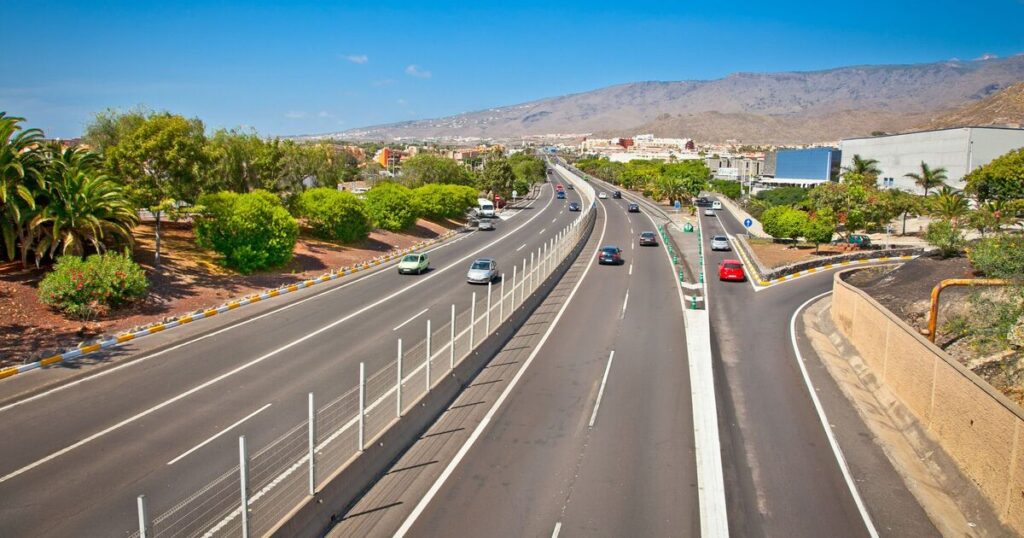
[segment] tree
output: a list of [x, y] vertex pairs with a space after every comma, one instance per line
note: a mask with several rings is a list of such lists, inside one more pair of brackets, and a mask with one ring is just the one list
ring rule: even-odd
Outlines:
[[769, 234], [778, 239], [791, 239], [795, 240], [801, 237], [807, 226], [808, 216], [806, 212], [783, 206], [777, 206], [768, 209], [762, 214], [761, 221], [765, 231]]
[[508, 160], [502, 157], [492, 157], [484, 164], [484, 168], [480, 180], [481, 189], [489, 191], [506, 199], [510, 197], [511, 192], [515, 178], [515, 174]]
[[477, 204], [477, 192], [475, 188], [461, 185], [444, 185], [433, 184], [424, 185], [413, 190], [417, 205], [424, 216], [436, 220], [461, 217], [471, 208]]
[[[35, 191], [42, 187], [44, 180], [42, 168], [43, 162], [40, 152], [40, 146], [44, 133], [37, 129], [23, 129], [19, 124], [25, 120], [19, 117], [10, 117], [0, 110], [0, 230], [7, 258], [14, 259], [19, 239], [24, 236], [29, 213], [36, 208]], [[27, 262], [23, 255], [22, 261], [23, 265]]]
[[809, 205], [814, 209], [815, 213], [826, 211], [830, 214], [835, 216], [838, 222], [843, 224], [847, 235], [861, 229], [868, 223], [872, 209], [869, 203], [868, 191], [859, 185], [846, 183], [825, 183], [812, 189], [809, 194]]
[[156, 241], [155, 265], [160, 265], [160, 222], [163, 213], [180, 202], [194, 203], [200, 192], [200, 171], [206, 162], [204, 126], [201, 121], [167, 113], [158, 113], [151, 115], [107, 151], [107, 161], [111, 171], [125, 182], [130, 196], [137, 206], [149, 209], [156, 219], [155, 231]]
[[755, 196], [756, 199], [764, 201], [771, 205], [779, 205], [798, 206], [803, 202], [808, 199], [809, 190], [802, 187], [781, 187], [759, 192]]
[[365, 200], [368, 213], [377, 227], [394, 232], [405, 230], [415, 223], [420, 214], [418, 204], [411, 190], [404, 186], [389, 182], [383, 182], [370, 189], [365, 196]]
[[509, 159], [509, 163], [512, 167], [515, 176], [517, 181], [520, 185], [526, 185], [526, 189], [518, 191], [523, 193], [530, 188], [533, 184], [544, 181], [546, 174], [546, 166], [543, 160], [527, 153], [523, 152], [512, 155]]
[[299, 213], [313, 230], [314, 234], [324, 239], [352, 242], [366, 240], [372, 229], [372, 223], [365, 203], [353, 194], [329, 188], [315, 188], [304, 191], [298, 198], [297, 205]]
[[843, 167], [843, 181], [858, 184], [864, 187], [876, 187], [878, 177], [881, 173], [877, 159], [863, 158], [858, 154], [854, 154], [851, 165], [847, 167]]
[[204, 209], [197, 219], [196, 232], [197, 243], [205, 248], [211, 248], [222, 255], [224, 264], [244, 273], [248, 273], [260, 269], [282, 265], [291, 260], [298, 235], [298, 223], [281, 204], [277, 196], [263, 190], [256, 190], [250, 193], [238, 194], [226, 191], [202, 196], [198, 201]]
[[922, 208], [918, 197], [910, 193], [896, 189], [890, 189], [882, 193], [881, 201], [889, 213], [902, 219], [902, 230], [900, 235], [906, 235], [906, 221], [909, 216], [919, 214]]
[[1001, 200], [993, 200], [982, 203], [975, 211], [968, 214], [968, 219], [972, 227], [978, 230], [984, 238], [988, 231], [993, 231], [998, 232], [1005, 224], [1010, 223], [1015, 212], [1012, 202], [1005, 202]]
[[952, 222], [956, 225], [960, 219], [970, 211], [967, 199], [962, 193], [945, 185], [941, 190], [937, 191], [929, 200], [930, 209], [933, 216], [941, 217]]
[[925, 236], [925, 240], [930, 244], [938, 249], [941, 257], [945, 258], [958, 256], [963, 249], [964, 245], [964, 237], [962, 233], [958, 228], [947, 221], [936, 221], [929, 224]]
[[815, 244], [815, 253], [819, 253], [819, 247], [821, 243], [830, 243], [835, 232], [836, 224], [832, 218], [824, 215], [816, 215], [814, 218], [808, 219], [805, 223], [802, 235], [807, 241]]
[[967, 193], [975, 197], [979, 202], [994, 201], [1007, 202], [1024, 199], [1024, 147], [1009, 152], [976, 169], [965, 176]]
[[91, 123], [87, 125], [82, 138], [85, 145], [101, 155], [106, 155], [109, 149], [116, 146], [131, 133], [146, 121], [147, 116], [152, 115], [152, 111], [140, 106], [122, 111], [117, 109], [109, 108], [96, 114]]
[[403, 161], [401, 178], [404, 184], [413, 187], [429, 184], [451, 184], [470, 185], [474, 179], [467, 169], [461, 166], [452, 159], [430, 154], [420, 154]]
[[660, 171], [662, 177], [658, 185], [667, 185], [669, 190], [662, 190], [664, 195], [672, 200], [679, 200], [684, 199], [688, 201], [707, 189], [710, 172], [702, 160], [687, 160], [682, 162], [662, 165]]
[[220, 129], [209, 139], [206, 149], [210, 166], [208, 172], [203, 179], [203, 190], [211, 192], [226, 190], [242, 193], [249, 192], [258, 188], [276, 190], [278, 178], [281, 171], [282, 153], [277, 142], [266, 142], [254, 132]]
[[908, 178], [913, 179], [918, 186], [923, 188], [925, 197], [930, 189], [935, 188], [944, 184], [947, 179], [947, 172], [945, 168], [931, 168], [923, 160], [920, 165], [921, 169], [920, 173], [909, 173], [904, 176]]

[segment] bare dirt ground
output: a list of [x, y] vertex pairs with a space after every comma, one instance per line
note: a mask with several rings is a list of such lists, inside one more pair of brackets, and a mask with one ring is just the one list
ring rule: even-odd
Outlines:
[[[916, 329], [927, 328], [931, 291], [941, 280], [949, 278], [974, 278], [978, 276], [967, 258], [944, 259], [923, 257], [903, 264], [895, 269], [888, 267], [869, 268], [857, 272], [847, 280], [866, 292], [888, 309]], [[989, 289], [981, 292], [962, 287], [950, 287], [942, 291], [937, 326], [936, 344], [1018, 404], [1024, 405], [1024, 354], [989, 350], [983, 353], [971, 341], [949, 331], [947, 322], [955, 318], [973, 317], [970, 298], [974, 293], [984, 293], [991, 297], [997, 297], [1004, 291], [997, 289]]]
[[344, 245], [318, 240], [303, 233], [296, 246], [293, 260], [283, 268], [243, 276], [217, 264], [217, 254], [196, 247], [190, 224], [166, 223], [162, 226], [161, 266], [158, 271], [154, 266], [154, 235], [152, 225], [147, 223], [136, 228], [135, 258], [145, 270], [150, 283], [150, 292], [143, 300], [114, 311], [102, 319], [84, 321], [69, 319], [38, 301], [36, 289], [48, 268], [23, 270], [18, 263], [0, 265], [0, 367], [24, 363], [74, 347], [83, 340], [143, 325], [206, 307], [216, 306], [236, 297], [318, 276], [332, 269], [353, 265], [396, 249], [406, 248], [426, 239], [434, 238], [461, 225], [455, 222], [437, 223], [421, 219], [414, 228], [404, 233], [376, 231], [362, 244]]
[[813, 245], [795, 245], [753, 240], [749, 242], [759, 261], [767, 268], [772, 268], [790, 264], [838, 254], [843, 254], [852, 252], [833, 245], [820, 245], [817, 254]]

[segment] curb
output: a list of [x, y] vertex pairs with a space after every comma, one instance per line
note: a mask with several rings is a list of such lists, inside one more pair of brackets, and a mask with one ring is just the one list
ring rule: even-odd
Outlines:
[[736, 249], [746, 266], [751, 269], [751, 273], [756, 278], [755, 282], [762, 288], [819, 272], [842, 267], [894, 261], [904, 261], [916, 258], [920, 255], [881, 256], [877, 258], [870, 258], [855, 260], [845, 260], [832, 263], [824, 263], [823, 265], [785, 274], [770, 280], [764, 279], [760, 272], [759, 265], [751, 260], [752, 254], [746, 253], [746, 245], [737, 240], [740, 247]]
[[344, 267], [311, 279], [258, 293], [214, 307], [197, 310], [191, 313], [178, 316], [169, 321], [157, 322], [135, 329], [122, 332], [109, 338], [97, 341], [83, 341], [74, 348], [59, 354], [46, 357], [30, 363], [0, 369], [0, 380], [25, 372], [50, 366], [71, 360], [183, 325], [214, 316], [252, 304], [314, 286], [314, 285], [339, 279], [343, 277], [386, 265], [409, 252], [428, 247], [447, 240], [466, 229], [462, 227], [448, 232], [436, 238], [424, 241], [407, 248], [391, 252], [349, 267]]

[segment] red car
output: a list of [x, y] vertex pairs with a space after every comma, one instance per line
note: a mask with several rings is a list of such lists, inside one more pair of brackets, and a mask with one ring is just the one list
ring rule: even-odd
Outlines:
[[738, 260], [734, 259], [725, 259], [718, 266], [719, 279], [722, 281], [736, 281], [743, 282], [746, 278], [742, 263]]

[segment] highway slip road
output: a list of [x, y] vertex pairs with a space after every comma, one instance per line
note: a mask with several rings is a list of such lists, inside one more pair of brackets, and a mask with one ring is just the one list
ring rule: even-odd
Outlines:
[[[673, 270], [663, 248], [636, 247], [637, 233], [655, 228], [644, 214], [627, 214], [625, 200], [608, 199], [597, 202], [602, 206], [592, 238], [574, 267], [518, 334], [439, 420], [375, 487], [346, 514], [331, 536], [550, 536], [697, 536], [700, 532], [690, 389], [683, 316]], [[597, 266], [596, 248], [609, 243], [623, 248], [623, 266]]]
[[[350, 277], [265, 304], [256, 318], [241, 309], [224, 316], [230, 322], [214, 333], [199, 336], [200, 322], [181, 329], [181, 343], [90, 377], [74, 385], [0, 408], [0, 417], [5, 429], [0, 445], [0, 536], [118, 536], [137, 529], [136, 496], [145, 493], [151, 518], [159, 516], [238, 464], [237, 436], [244, 434], [253, 453], [306, 419], [306, 393], [313, 391], [319, 403], [331, 401], [357, 384], [359, 362], [365, 362], [369, 374], [394, 360], [396, 340], [401, 337], [408, 345], [423, 340], [428, 318], [438, 328], [448, 322], [452, 303], [467, 309], [473, 289], [465, 283], [465, 271], [476, 256], [494, 256], [508, 273], [576, 216], [566, 210], [567, 202], [580, 200], [571, 190], [567, 200], [556, 200], [550, 182], [532, 206], [497, 224], [497, 231], [467, 233], [430, 251], [432, 271], [420, 276], [398, 276], [393, 267], [358, 278]], [[48, 375], [47, 369], [22, 375]]]

